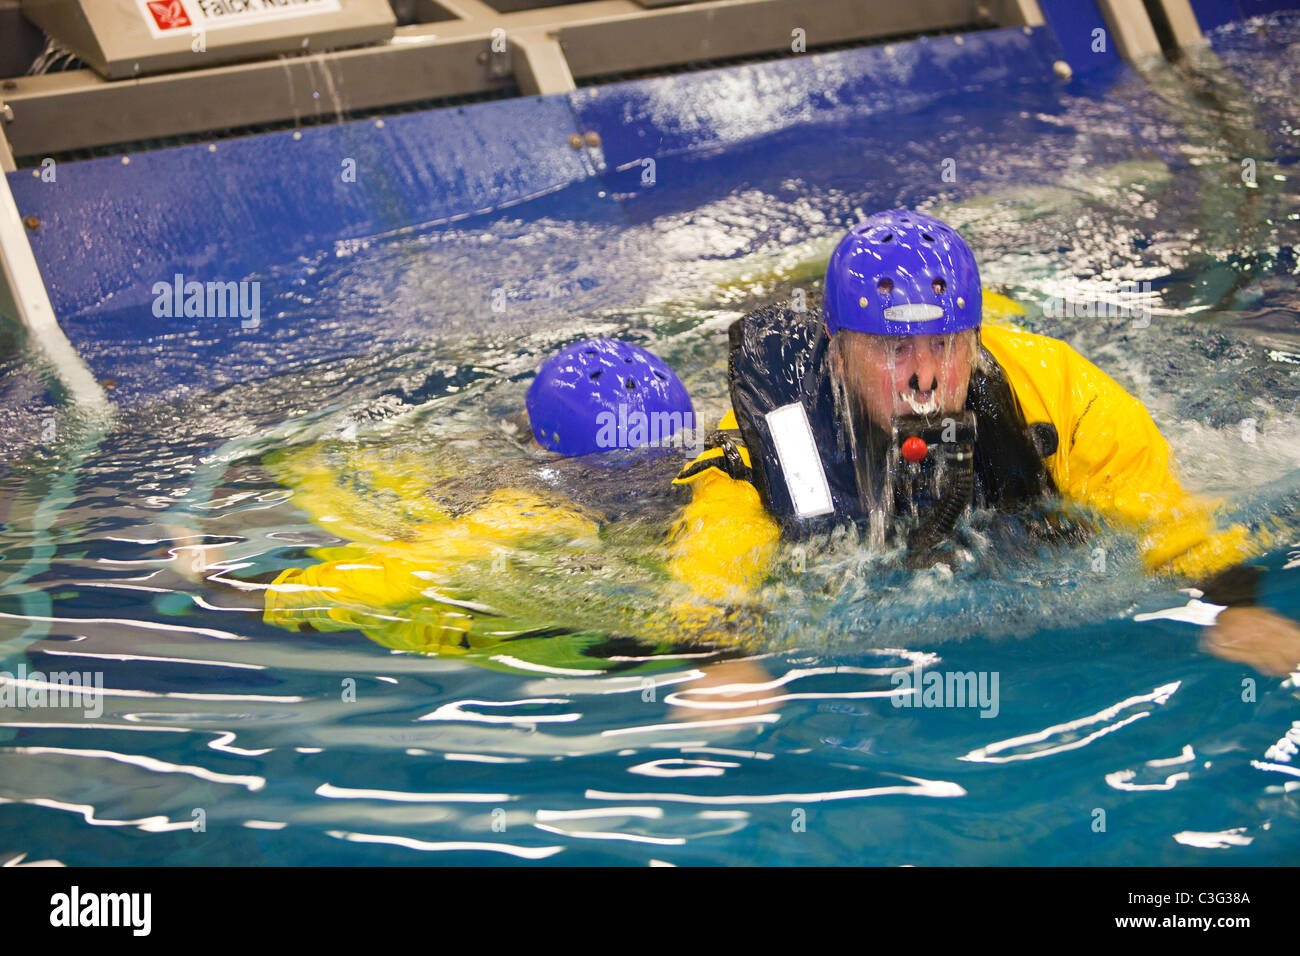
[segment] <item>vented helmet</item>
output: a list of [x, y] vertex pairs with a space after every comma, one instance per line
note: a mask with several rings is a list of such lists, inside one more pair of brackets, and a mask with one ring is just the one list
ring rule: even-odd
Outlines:
[[982, 295], [978, 269], [971, 249], [955, 230], [938, 219], [903, 208], [875, 214], [853, 227], [832, 252], [826, 275], [824, 302], [827, 330], [831, 335], [842, 329], [881, 335], [948, 334], [978, 327], [981, 321]]
[[673, 370], [657, 356], [633, 344], [613, 339], [590, 339], [566, 347], [543, 363], [526, 395], [526, 406], [535, 439], [545, 448], [570, 456], [615, 449], [665, 443], [680, 427], [694, 428], [692, 403], [685, 388]]

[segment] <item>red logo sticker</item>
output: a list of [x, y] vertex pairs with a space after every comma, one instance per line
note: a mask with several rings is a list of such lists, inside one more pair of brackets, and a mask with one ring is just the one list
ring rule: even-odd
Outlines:
[[181, 4], [180, 0], [148, 0], [147, 5], [159, 29], [165, 30], [192, 26], [190, 19]]

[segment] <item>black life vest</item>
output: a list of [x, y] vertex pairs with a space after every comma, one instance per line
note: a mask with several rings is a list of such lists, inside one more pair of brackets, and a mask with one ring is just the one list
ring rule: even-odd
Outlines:
[[[889, 440], [882, 429], [870, 427], [868, 436], [858, 436], [861, 442], [874, 442], [873, 489], [860, 490], [856, 457], [864, 452], [851, 446], [849, 431], [837, 407], [828, 361], [829, 340], [820, 306], [810, 302], [805, 312], [775, 305], [747, 314], [730, 326], [729, 380], [731, 400], [742, 440], [749, 450], [753, 482], [768, 512], [779, 521], [787, 537], [827, 531], [845, 520], [866, 520], [871, 502], [878, 501], [883, 463]], [[1049, 422], [1029, 427], [1002, 368], [985, 349], [982, 363], [972, 373], [965, 407], [974, 414], [976, 425], [973, 504], [1009, 511], [1056, 494], [1056, 487], [1042, 460], [1056, 450], [1056, 432]], [[769, 425], [768, 412], [799, 402], [807, 416], [833, 506], [833, 514], [799, 518]]]

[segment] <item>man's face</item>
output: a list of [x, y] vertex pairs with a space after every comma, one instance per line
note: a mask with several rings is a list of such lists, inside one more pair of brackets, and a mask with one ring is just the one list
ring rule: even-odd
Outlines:
[[855, 397], [873, 422], [885, 429], [893, 416], [913, 414], [931, 415], [959, 411], [964, 407], [975, 351], [975, 330], [943, 335], [885, 336], [840, 330], [835, 339], [846, 337], [839, 350], [843, 368], [838, 369], [850, 394]]

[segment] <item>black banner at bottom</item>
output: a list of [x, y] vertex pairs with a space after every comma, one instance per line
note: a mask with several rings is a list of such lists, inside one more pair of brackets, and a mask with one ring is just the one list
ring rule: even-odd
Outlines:
[[838, 932], [914, 940], [996, 930], [999, 940], [1141, 935], [1179, 939], [1192, 932], [1223, 942], [1252, 931], [1284, 932], [1294, 923], [1290, 869], [813, 869], [699, 868], [668, 873], [598, 869], [379, 869], [331, 868], [129, 869], [3, 868], [0, 881], [11, 939], [62, 937], [90, 943], [90, 935], [125, 944], [145, 939], [218, 941], [234, 929], [245, 945], [254, 941], [335, 944], [351, 939], [372, 943], [431, 932], [430, 943], [453, 931], [486, 932], [494, 947], [509, 937], [527, 943], [626, 942], [630, 933], [650, 943], [769, 934], [777, 922], [819, 944], [818, 933], [834, 924]]

